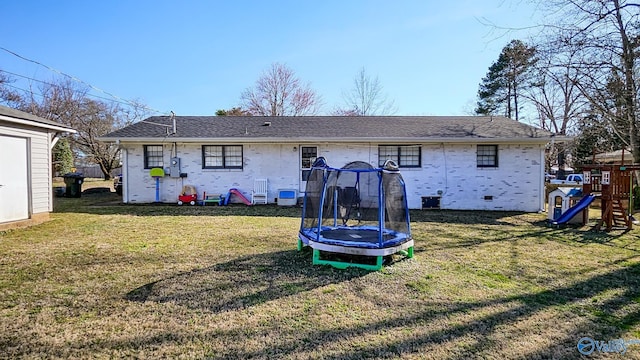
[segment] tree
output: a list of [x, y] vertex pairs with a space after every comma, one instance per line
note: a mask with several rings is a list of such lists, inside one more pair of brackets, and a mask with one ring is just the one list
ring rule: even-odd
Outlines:
[[531, 82], [523, 94], [524, 98], [534, 106], [538, 114], [540, 127], [559, 135], [566, 135], [568, 130], [577, 120], [581, 119], [586, 111], [588, 103], [576, 84], [581, 80], [581, 76], [569, 65], [574, 54], [555, 53], [551, 48], [541, 52], [538, 47], [538, 60], [533, 66], [531, 73]]
[[118, 167], [120, 161], [118, 145], [99, 142], [97, 137], [125, 126], [131, 123], [128, 118], [129, 114], [116, 103], [108, 103], [91, 99], [87, 95], [86, 89], [74, 86], [71, 81], [64, 81], [56, 84], [46, 84], [40, 89], [43, 98], [41, 103], [31, 102], [32, 112], [44, 117], [68, 125], [78, 132], [71, 137], [72, 147], [78, 157], [83, 157], [90, 162], [97, 164], [103, 173], [105, 179], [111, 179], [110, 171]]
[[368, 75], [363, 67], [356, 76], [353, 81], [353, 87], [347, 92], [343, 92], [343, 97], [345, 104], [345, 108], [339, 108], [334, 111], [334, 115], [345, 116], [363, 116], [386, 115], [392, 115], [397, 111], [393, 100], [389, 100], [383, 92], [383, 88], [379, 81], [378, 77], [372, 78]]
[[15, 108], [19, 108], [23, 106], [23, 100], [19, 93], [14, 90], [11, 84], [15, 81], [14, 79], [4, 73], [0, 69], [0, 101], [10, 107]]
[[70, 146], [69, 141], [65, 138], [60, 138], [56, 143], [52, 150], [53, 158], [53, 162], [54, 172], [60, 175], [63, 175], [71, 172], [74, 164], [74, 160], [73, 153]]
[[[86, 88], [76, 86], [69, 80], [53, 83], [45, 83], [40, 87], [38, 98], [32, 91], [19, 94], [19, 99], [12, 98], [13, 103], [20, 104], [19, 109], [56, 122], [67, 125], [78, 132], [68, 138], [71, 149], [76, 157], [82, 157], [98, 165], [107, 180], [111, 178], [110, 171], [120, 166], [120, 151], [117, 145], [100, 142], [96, 138], [107, 133], [121, 128], [147, 116], [148, 112], [145, 106], [136, 101], [129, 101], [127, 106], [114, 102], [107, 102], [90, 99]], [[0, 91], [0, 97], [4, 93]]]
[[[575, 83], [580, 80], [580, 75], [568, 65], [574, 53], [556, 53], [553, 48], [545, 48], [541, 45], [537, 45], [537, 59], [530, 71], [530, 82], [521, 97], [534, 107], [537, 113], [540, 128], [548, 130], [557, 135], [567, 135], [569, 130], [573, 128], [578, 121], [584, 118], [588, 103]], [[563, 142], [558, 143], [554, 142], [548, 150], [547, 155], [547, 169], [556, 163], [560, 170], [558, 175], [563, 175], [566, 155], [570, 146]]]
[[256, 82], [254, 87], [246, 89], [241, 95], [241, 107], [251, 114], [258, 116], [296, 116], [315, 115], [318, 111], [321, 104], [321, 99], [309, 85], [303, 85], [290, 68], [283, 64], [278, 63], [274, 63], [262, 75]]
[[575, 164], [580, 164], [591, 163], [593, 158], [594, 153], [610, 152], [625, 148], [624, 142], [617, 136], [613, 133], [608, 121], [596, 112], [592, 113], [577, 121], [576, 126], [576, 137], [572, 145], [572, 153]]
[[492, 115], [501, 113], [510, 118], [519, 119], [519, 112], [520, 108], [519, 99], [522, 91], [526, 89], [530, 69], [535, 62], [536, 49], [527, 45], [523, 42], [519, 40], [513, 40], [503, 48], [496, 62], [491, 65], [487, 74], [480, 84], [478, 94], [478, 106], [475, 113], [482, 115]]
[[639, 121], [640, 97], [638, 86], [640, 81], [637, 60], [640, 47], [640, 4], [622, 0], [603, 0], [599, 1], [579, 0], [565, 0], [547, 2], [548, 18], [553, 19], [545, 26], [558, 52], [575, 53], [568, 65], [580, 76], [574, 83], [588, 101], [592, 112], [608, 124], [610, 130], [632, 149], [634, 162], [640, 162], [640, 146]]
[[234, 107], [228, 110], [220, 109], [216, 111], [216, 116], [251, 116], [251, 113], [248, 112], [239, 107]]

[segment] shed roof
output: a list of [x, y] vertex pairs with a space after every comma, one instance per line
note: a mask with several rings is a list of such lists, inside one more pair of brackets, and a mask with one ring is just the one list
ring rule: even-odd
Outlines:
[[50, 129], [60, 131], [75, 133], [76, 131], [70, 127], [50, 120], [48, 120], [32, 114], [0, 105], [0, 120], [27, 125]]
[[541, 143], [548, 142], [552, 136], [550, 132], [504, 117], [454, 116], [377, 116], [355, 117], [326, 116], [284, 117], [217, 116], [177, 116], [173, 119], [169, 116], [154, 116], [101, 137], [102, 141], [145, 141], [162, 140], [192, 142], [221, 141], [256, 142], [331, 141], [351, 142], [356, 141], [396, 141], [400, 142], [461, 141], [491, 142], [502, 141], [529, 142]]

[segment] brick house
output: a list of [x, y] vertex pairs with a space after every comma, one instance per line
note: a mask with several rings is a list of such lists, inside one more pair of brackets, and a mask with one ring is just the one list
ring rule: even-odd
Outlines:
[[477, 210], [510, 210], [532, 212], [544, 210], [544, 161], [545, 147], [553, 138], [551, 133], [504, 117], [448, 116], [393, 116], [341, 117], [329, 116], [283, 117], [154, 116], [104, 136], [100, 140], [119, 144], [122, 150], [124, 184], [123, 203], [147, 203], [155, 200], [155, 180], [149, 176], [149, 169], [156, 167], [164, 168], [166, 174], [160, 181], [159, 197], [161, 202], [175, 202], [183, 185], [194, 185], [200, 193], [225, 193], [232, 187], [249, 197], [256, 178], [268, 178], [268, 203], [275, 203], [280, 189], [296, 189], [300, 195], [305, 189], [305, 177], [314, 158], [323, 156], [332, 167], [340, 167], [352, 161], [365, 161], [376, 167], [393, 158], [399, 165], [406, 183], [409, 208], [432, 208]]

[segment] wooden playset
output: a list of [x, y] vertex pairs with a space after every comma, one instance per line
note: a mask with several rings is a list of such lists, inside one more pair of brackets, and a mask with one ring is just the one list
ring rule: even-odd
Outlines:
[[632, 194], [634, 171], [640, 170], [640, 165], [631, 165], [591, 164], [582, 166], [584, 179], [583, 188], [583, 196], [596, 195], [601, 201], [601, 216], [595, 228], [598, 230], [604, 225], [607, 231], [617, 228], [625, 228], [630, 230], [632, 227], [632, 219], [633, 199]]

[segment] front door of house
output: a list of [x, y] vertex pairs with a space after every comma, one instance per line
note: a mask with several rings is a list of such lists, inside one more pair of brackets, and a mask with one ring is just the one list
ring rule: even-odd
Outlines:
[[0, 136], [0, 223], [28, 219], [29, 215], [28, 171], [27, 146], [27, 139], [23, 138], [6, 136]]
[[302, 193], [306, 191], [306, 186], [307, 180], [311, 171], [311, 167], [313, 163], [318, 156], [318, 150], [317, 146], [302, 145], [299, 147], [300, 151], [300, 187], [299, 191]]

